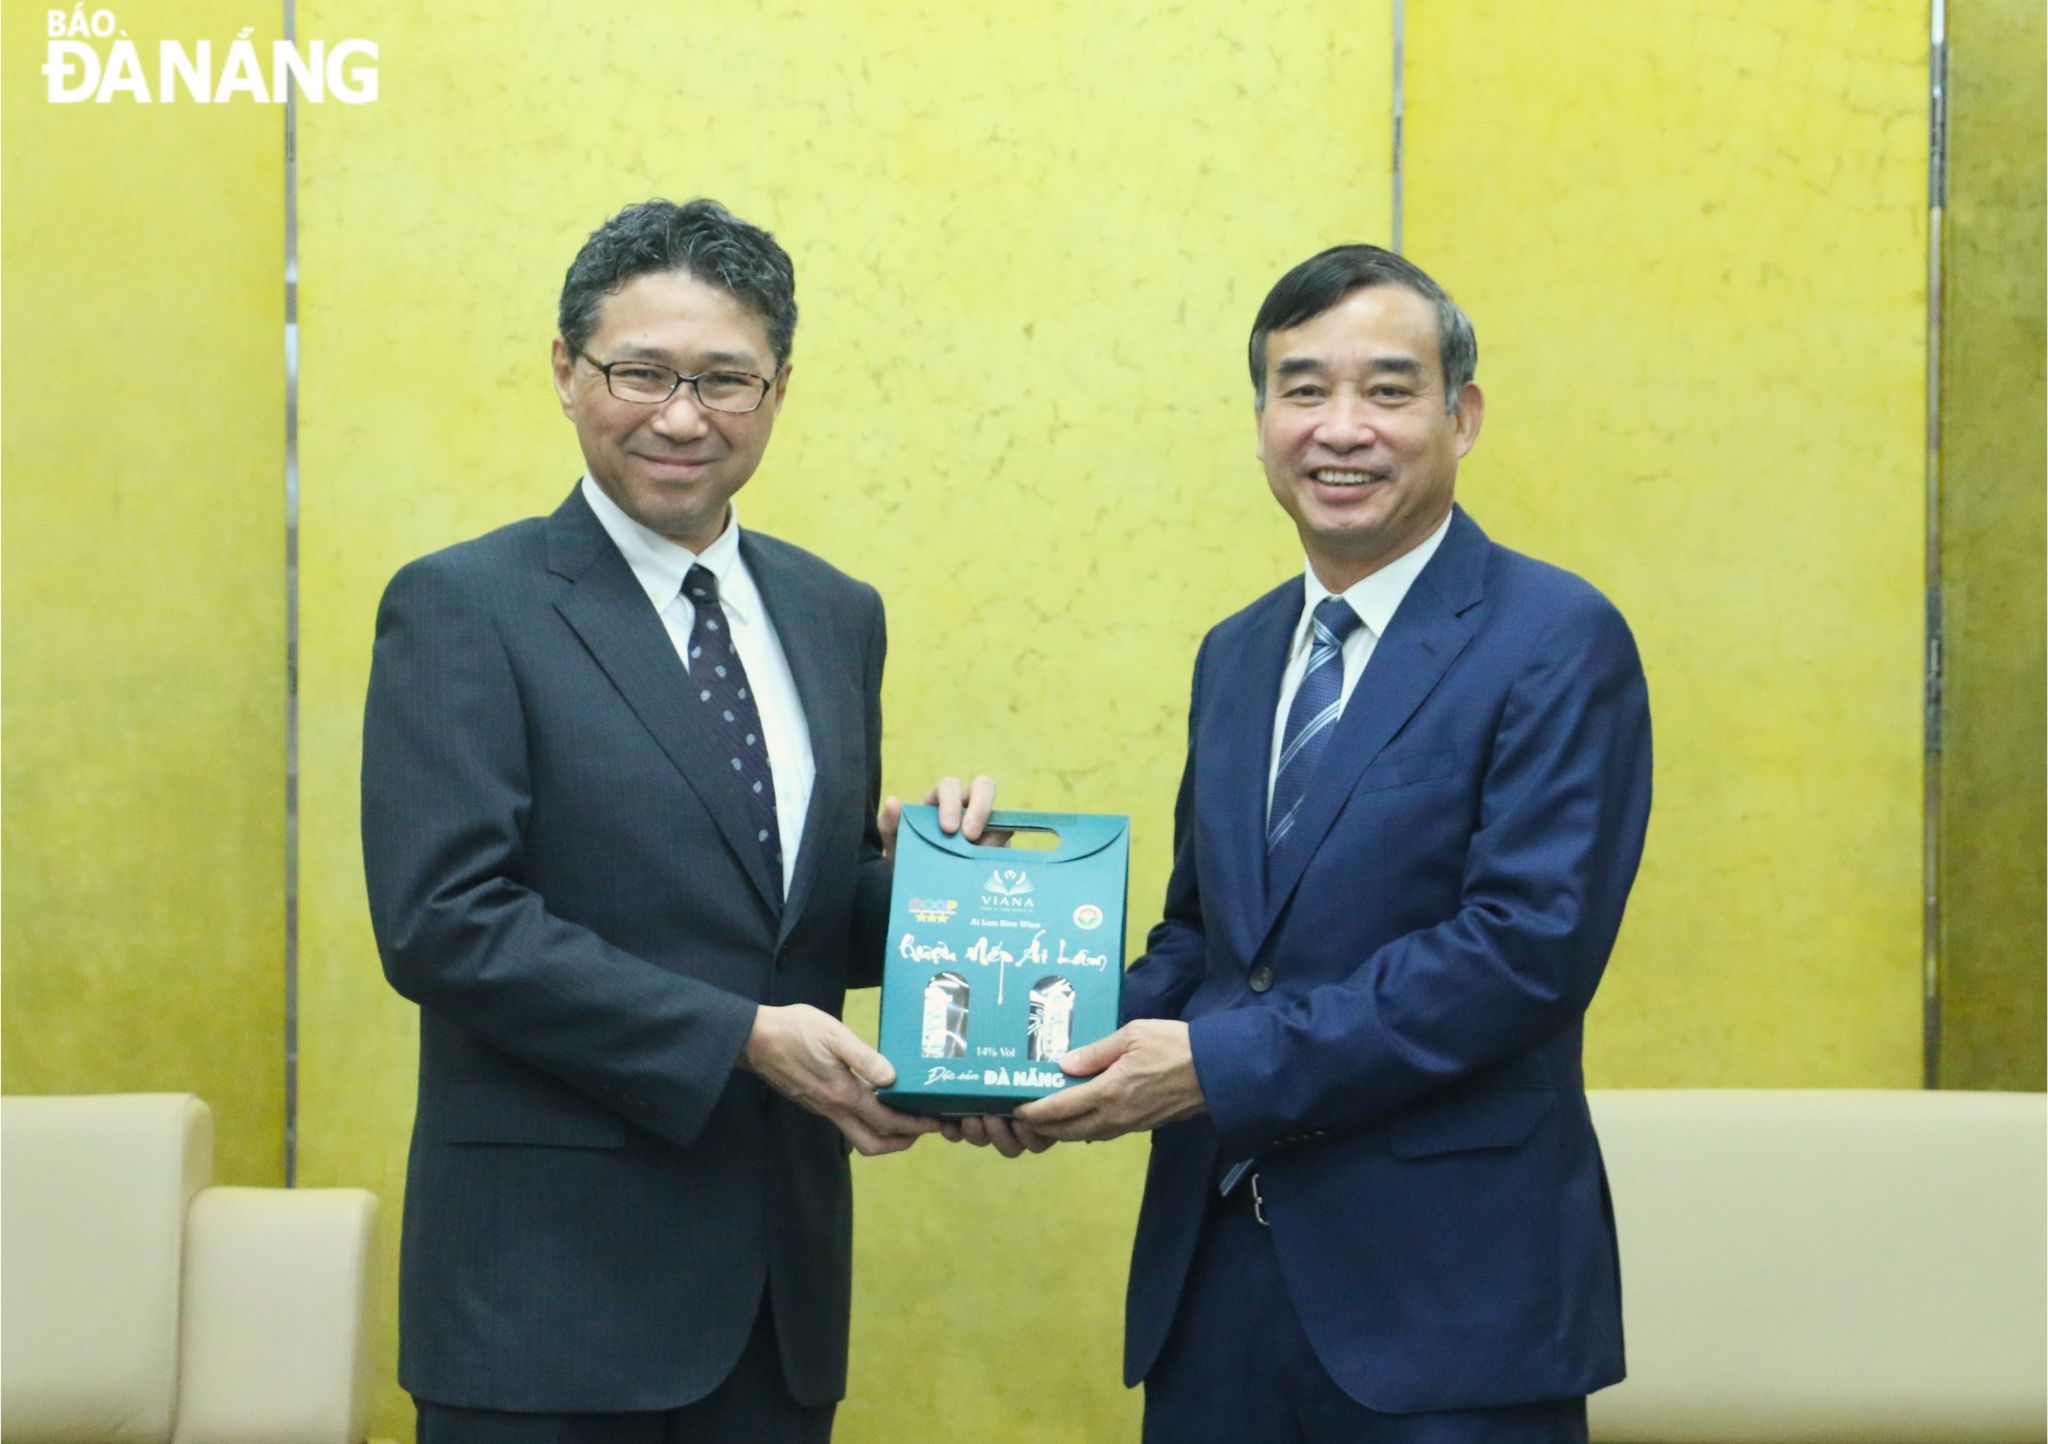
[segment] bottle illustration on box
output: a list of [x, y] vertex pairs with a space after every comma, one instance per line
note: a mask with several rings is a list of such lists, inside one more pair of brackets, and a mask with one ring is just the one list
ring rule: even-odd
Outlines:
[[1030, 990], [1027, 1029], [1027, 1061], [1054, 1061], [1069, 1051], [1073, 1010], [1076, 996], [1073, 986], [1064, 978], [1055, 975], [1042, 978]]
[[946, 971], [934, 976], [924, 989], [921, 1046], [921, 1056], [928, 1058], [956, 1058], [965, 1056], [970, 986], [958, 972]]

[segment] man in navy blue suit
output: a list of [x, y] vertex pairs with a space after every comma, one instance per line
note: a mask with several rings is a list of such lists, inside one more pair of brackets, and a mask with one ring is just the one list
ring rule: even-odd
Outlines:
[[1586, 1394], [1623, 1377], [1619, 1282], [1611, 1204], [1583, 1091], [1582, 1028], [1637, 870], [1650, 803], [1651, 747], [1645, 678], [1618, 610], [1583, 580], [1494, 544], [1452, 499], [1457, 467], [1478, 436], [1483, 413], [1472, 324], [1437, 283], [1398, 255], [1353, 244], [1327, 250], [1289, 271], [1266, 298], [1249, 338], [1260, 459], [1306, 550], [1306, 570], [1213, 628], [1197, 656], [1166, 915], [1126, 978], [1124, 1028], [1062, 1061], [1086, 1082], [1020, 1110], [1017, 1123], [954, 1128], [1005, 1149], [1154, 1130], [1128, 1299], [1126, 1382], [1145, 1381], [1147, 1441], [1583, 1441]]

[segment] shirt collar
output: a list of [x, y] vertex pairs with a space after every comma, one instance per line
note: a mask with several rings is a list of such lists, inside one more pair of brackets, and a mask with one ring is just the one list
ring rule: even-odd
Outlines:
[[658, 612], [678, 598], [684, 578], [693, 565], [702, 565], [718, 579], [721, 607], [744, 615], [751, 605], [752, 593], [739, 551], [740, 528], [735, 504], [729, 503], [728, 525], [703, 552], [697, 553], [638, 522], [623, 511], [586, 472], [580, 483], [582, 494]]
[[[1413, 583], [1435, 553], [1448, 530], [1451, 515], [1448, 511], [1439, 526], [1417, 546], [1365, 577], [1341, 594], [1376, 640], [1382, 636]], [[1311, 633], [1313, 609], [1331, 595], [1318, 579], [1311, 564], [1304, 567], [1305, 602], [1295, 629], [1290, 656], [1306, 646]]]

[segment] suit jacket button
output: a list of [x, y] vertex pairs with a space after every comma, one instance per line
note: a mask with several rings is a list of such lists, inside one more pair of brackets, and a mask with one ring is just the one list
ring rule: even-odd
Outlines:
[[1273, 971], [1269, 966], [1261, 964], [1251, 970], [1248, 977], [1249, 986], [1253, 992], [1263, 994], [1271, 989], [1274, 979]]

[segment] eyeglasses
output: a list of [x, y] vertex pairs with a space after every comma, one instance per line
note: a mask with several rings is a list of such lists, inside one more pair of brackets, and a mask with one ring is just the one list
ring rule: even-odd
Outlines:
[[579, 348], [576, 353], [604, 375], [609, 394], [622, 401], [657, 406], [668, 402], [684, 384], [690, 386], [698, 403], [709, 410], [742, 415], [757, 410], [770, 390], [771, 381], [745, 371], [714, 370], [693, 374], [681, 373], [661, 364], [637, 360], [600, 363]]

